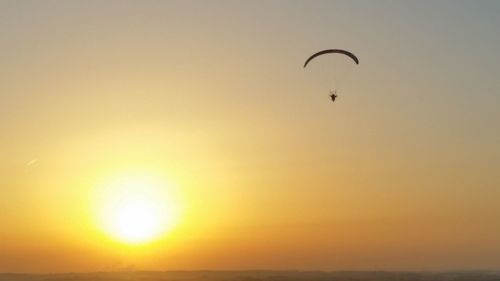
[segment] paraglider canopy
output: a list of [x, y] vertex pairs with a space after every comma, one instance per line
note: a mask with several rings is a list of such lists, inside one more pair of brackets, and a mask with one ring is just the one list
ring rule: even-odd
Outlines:
[[340, 49], [328, 49], [316, 53], [310, 56], [305, 62], [303, 67], [305, 68], [308, 64], [310, 61], [319, 56], [326, 54], [331, 54], [336, 53], [345, 55], [349, 57], [357, 64], [359, 64], [359, 59], [352, 53], [348, 51]]

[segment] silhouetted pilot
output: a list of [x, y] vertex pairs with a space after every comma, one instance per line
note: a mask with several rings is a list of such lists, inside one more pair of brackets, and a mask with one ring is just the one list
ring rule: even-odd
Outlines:
[[337, 91], [330, 91], [330, 96], [332, 100], [333, 103], [337, 97], [336, 92]]

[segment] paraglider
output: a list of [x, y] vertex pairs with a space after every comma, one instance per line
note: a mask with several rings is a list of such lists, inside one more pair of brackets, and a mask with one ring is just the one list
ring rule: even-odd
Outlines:
[[[309, 57], [308, 57], [303, 66], [305, 69], [311, 61], [320, 56], [327, 54], [339, 54], [347, 56], [349, 58], [357, 65], [359, 64], [359, 59], [351, 52], [341, 49], [326, 49], [328, 50], [323, 50], [316, 53], [315, 53]], [[335, 90], [330, 90], [330, 97], [333, 103], [335, 101], [338, 96], [337, 95], [337, 90], [333, 89]]]
[[330, 92], [330, 97], [332, 101], [333, 103], [337, 97], [336, 92], [335, 90], [331, 91]]

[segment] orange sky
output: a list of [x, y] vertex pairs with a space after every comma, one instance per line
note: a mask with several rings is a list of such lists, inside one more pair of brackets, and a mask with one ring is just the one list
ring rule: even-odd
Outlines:
[[[141, 269], [374, 269], [378, 270], [491, 269], [500, 263], [499, 185], [500, 151], [498, 75], [500, 41], [497, 34], [499, 5], [495, 2], [470, 2], [442, 1], [438, 3], [338, 1], [205, 2], [199, 1], [72, 1], [1, 1], [0, 6], [0, 163], [0, 272], [55, 272], [117, 270], [132, 266]], [[122, 179], [135, 172], [160, 179], [161, 195], [153, 195], [173, 222], [148, 242], [134, 246], [120, 240], [106, 219], [116, 193], [106, 195], [112, 178]], [[339, 98], [333, 105], [327, 96], [330, 80], [327, 60], [320, 68], [302, 69], [303, 60], [314, 51], [330, 47], [350, 49], [360, 57], [360, 66], [343, 65]]]

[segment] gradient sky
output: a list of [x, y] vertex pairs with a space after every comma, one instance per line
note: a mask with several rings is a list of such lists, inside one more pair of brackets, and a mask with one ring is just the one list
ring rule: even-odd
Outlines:
[[[0, 5], [0, 272], [42, 272], [116, 270], [130, 265], [142, 269], [371, 269], [400, 270], [497, 269], [500, 262], [500, 78], [500, 1], [4, 1]], [[104, 178], [133, 170], [155, 171], [170, 181], [184, 209], [179, 225], [162, 239], [142, 247], [127, 246], [113, 241], [100, 232], [93, 215], [94, 196]], [[330, 103], [327, 85], [301, 65], [308, 55], [323, 48], [346, 48], [359, 56], [361, 65], [350, 69], [337, 102]]]

